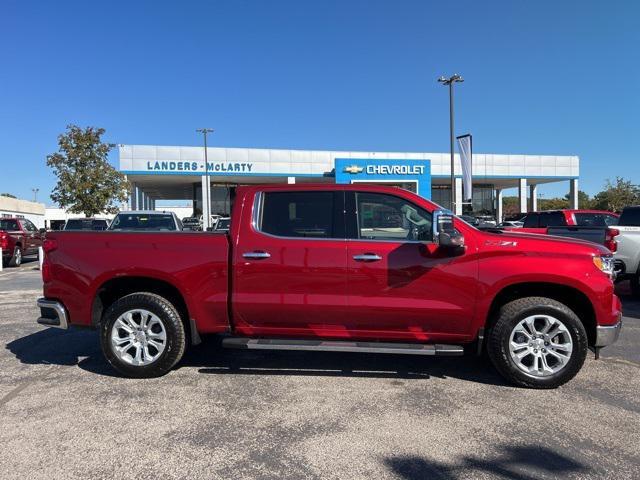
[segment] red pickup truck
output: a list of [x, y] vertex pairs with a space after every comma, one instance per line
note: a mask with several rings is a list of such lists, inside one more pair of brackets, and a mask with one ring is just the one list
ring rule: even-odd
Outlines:
[[149, 377], [166, 374], [181, 358], [188, 344], [198, 344], [202, 334], [223, 334], [223, 348], [342, 351], [428, 355], [461, 355], [466, 350], [481, 353], [486, 350], [499, 372], [517, 385], [549, 389], [565, 383], [581, 369], [589, 347], [598, 349], [616, 341], [621, 327], [621, 303], [613, 292], [613, 263], [609, 250], [594, 244], [535, 235], [482, 232], [413, 193], [393, 187], [358, 185], [280, 185], [239, 187], [232, 210], [230, 232], [54, 232], [45, 240], [43, 269], [44, 297], [37, 301], [41, 311], [40, 324], [64, 328], [74, 325], [99, 328], [103, 352], [110, 364], [124, 376]]
[[522, 228], [516, 227], [505, 227], [505, 230], [516, 231], [522, 233], [533, 233], [546, 234], [549, 227], [571, 227], [575, 226], [584, 227], [607, 227], [616, 225], [620, 215], [608, 211], [592, 210], [574, 210], [566, 209], [564, 210], [557, 210], [537, 212], [531, 212], [525, 215], [522, 220], [523, 224]]
[[0, 249], [2, 249], [2, 263], [12, 266], [20, 266], [25, 255], [38, 255], [38, 247], [42, 246], [43, 235], [29, 219], [22, 218], [2, 217], [0, 220]]

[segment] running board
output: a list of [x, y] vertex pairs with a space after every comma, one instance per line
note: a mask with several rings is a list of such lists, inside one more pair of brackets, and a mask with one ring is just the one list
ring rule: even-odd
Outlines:
[[402, 354], [440, 356], [458, 356], [463, 355], [464, 351], [463, 347], [458, 345], [430, 344], [395, 343], [367, 342], [339, 341], [311, 340], [283, 339], [256, 339], [240, 337], [227, 337], [222, 342], [223, 348], [267, 350], [321, 351]]

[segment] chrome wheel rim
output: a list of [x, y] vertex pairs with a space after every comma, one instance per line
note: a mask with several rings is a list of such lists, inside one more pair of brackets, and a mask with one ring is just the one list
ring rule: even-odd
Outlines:
[[16, 249], [14, 253], [15, 259], [15, 263], [18, 267], [21, 263], [21, 249], [17, 248]]
[[166, 347], [167, 339], [166, 330], [160, 318], [148, 310], [140, 309], [134, 309], [124, 313], [115, 321], [111, 330], [111, 347], [113, 352], [121, 361], [134, 366], [144, 366], [152, 364], [161, 356]]
[[511, 359], [519, 369], [528, 375], [536, 377], [546, 377], [557, 373], [566, 367], [571, 357], [573, 346], [573, 341], [569, 331], [561, 321], [551, 316], [542, 314], [530, 316], [520, 321], [512, 330], [509, 341], [509, 348]]

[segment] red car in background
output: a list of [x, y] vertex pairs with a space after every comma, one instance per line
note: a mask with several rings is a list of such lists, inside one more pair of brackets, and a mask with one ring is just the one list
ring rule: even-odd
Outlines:
[[2, 251], [2, 259], [3, 265], [16, 266], [20, 266], [25, 255], [38, 255], [38, 248], [42, 245], [43, 239], [43, 235], [31, 221], [24, 218], [4, 217], [0, 219], [0, 248]]
[[523, 233], [533, 233], [546, 234], [548, 227], [582, 226], [587, 227], [607, 227], [616, 225], [619, 217], [619, 215], [608, 211], [592, 210], [565, 209], [537, 212], [529, 212], [522, 220], [524, 223], [522, 227], [505, 227], [504, 230], [516, 231]]

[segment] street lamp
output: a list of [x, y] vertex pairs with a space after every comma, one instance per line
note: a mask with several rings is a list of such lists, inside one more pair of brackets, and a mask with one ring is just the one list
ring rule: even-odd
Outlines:
[[37, 195], [39, 191], [39, 188], [33, 188], [31, 189], [34, 194], [34, 202], [37, 202]]
[[453, 96], [453, 85], [457, 82], [461, 83], [465, 80], [458, 74], [455, 74], [448, 78], [441, 76], [437, 81], [440, 83], [449, 87], [450, 124], [450, 150], [451, 172], [451, 210], [455, 212], [455, 186], [454, 163], [454, 119]]
[[203, 134], [204, 140], [204, 150], [205, 168], [206, 186], [204, 190], [203, 195], [206, 206], [206, 216], [205, 214], [204, 203], [203, 206], [203, 227], [205, 230], [210, 227], [210, 207], [211, 209], [209, 192], [210, 188], [209, 175], [208, 163], [207, 148], [207, 134], [215, 131], [209, 128], [202, 128], [200, 129], [196, 129], [196, 132]]

